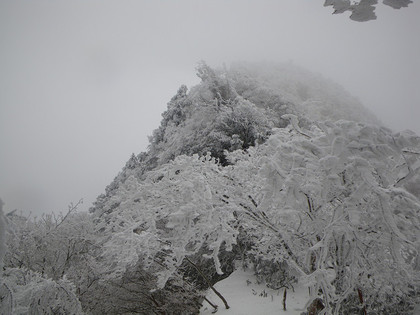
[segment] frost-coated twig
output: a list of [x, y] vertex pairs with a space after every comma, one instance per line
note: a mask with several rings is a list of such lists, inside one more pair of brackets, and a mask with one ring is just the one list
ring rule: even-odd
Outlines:
[[258, 223], [272, 231], [280, 240], [280, 244], [285, 250], [287, 254], [291, 259], [291, 265], [299, 272], [303, 275], [309, 275], [310, 273], [305, 266], [300, 263], [298, 258], [293, 252], [289, 245], [286, 242], [281, 232], [269, 221], [267, 217], [262, 214], [265, 212], [259, 211], [258, 213], [254, 211], [245, 205], [239, 204], [244, 209], [246, 214], [256, 221]]
[[[7, 284], [3, 282], [2, 285], [6, 288], [9, 293], [10, 297], [10, 309], [12, 312], [13, 308], [13, 295], [12, 291]], [[4, 300], [4, 297], [3, 298]]]
[[83, 204], [83, 199], [80, 199], [75, 205], [72, 203], [69, 205], [68, 210], [66, 214], [62, 219], [55, 227], [56, 230], [66, 219], [69, 215], [75, 211], [76, 211], [79, 206], [79, 205]]

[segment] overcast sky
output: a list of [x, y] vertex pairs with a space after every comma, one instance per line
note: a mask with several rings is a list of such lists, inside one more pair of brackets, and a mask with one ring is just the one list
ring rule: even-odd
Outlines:
[[167, 103], [181, 84], [193, 85], [198, 83], [194, 68], [201, 58], [214, 66], [238, 60], [291, 61], [336, 81], [357, 97], [393, 130], [411, 129], [420, 135], [420, 4], [418, 0], [407, 9], [398, 10], [378, 4], [376, 21], [360, 23], [351, 21], [348, 14], [332, 15], [332, 9], [323, 7], [324, 0], [184, 0], [114, 1], [100, 0], [36, 1], [0, 0], [0, 196], [5, 202], [6, 213], [16, 208], [34, 213], [66, 211], [68, 203], [84, 198], [83, 209], [87, 209], [121, 169], [131, 154], [146, 150], [149, 135], [159, 124]]

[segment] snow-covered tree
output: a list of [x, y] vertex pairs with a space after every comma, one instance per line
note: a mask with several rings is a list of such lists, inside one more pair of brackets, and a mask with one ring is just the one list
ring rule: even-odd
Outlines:
[[235, 209], [231, 209], [224, 199], [223, 194], [226, 179], [219, 175], [221, 167], [210, 156], [200, 157], [195, 155], [191, 157], [182, 156], [154, 171], [150, 172], [145, 180], [139, 181], [133, 177], [129, 178], [120, 188], [118, 195], [110, 201], [108, 207], [113, 209], [112, 213], [105, 213], [96, 218], [97, 229], [106, 235], [106, 231], [112, 232], [112, 237], [106, 244], [104, 253], [113, 263], [118, 262], [118, 266], [113, 273], [123, 273], [127, 265], [134, 265], [141, 259], [146, 266], [158, 267], [159, 281], [161, 288], [181, 265], [185, 258], [196, 253], [204, 244], [210, 249], [217, 271], [221, 273], [218, 255], [222, 242], [229, 249], [235, 243], [237, 232], [233, 226]]
[[5, 266], [9, 267], [26, 268], [56, 280], [60, 279], [79, 262], [85, 257], [87, 257], [94, 241], [92, 233], [93, 229], [92, 223], [90, 217], [85, 213], [75, 213], [78, 204], [70, 206], [68, 211], [65, 215], [43, 214], [40, 218], [35, 220], [14, 214], [9, 216], [11, 231], [7, 241], [8, 249], [5, 260]]
[[55, 281], [50, 279], [46, 279], [39, 274], [23, 268], [8, 268], [3, 274], [2, 280], [0, 282], [0, 314], [7, 314], [83, 314], [82, 308], [80, 302], [75, 293], [75, 288], [73, 284], [65, 279]]
[[244, 207], [244, 214], [252, 220], [245, 221], [248, 225], [253, 221], [263, 228], [248, 230], [256, 235], [254, 247], [266, 260], [284, 261], [291, 266], [300, 282], [305, 282], [312, 287], [311, 292], [316, 295], [321, 292], [328, 308], [338, 314], [342, 305], [358, 290], [365, 296], [365, 303], [371, 310], [383, 312], [383, 307], [417, 298], [415, 291], [419, 284], [418, 272], [420, 201], [405, 188], [410, 178], [418, 175], [420, 171], [420, 138], [412, 134], [392, 134], [387, 130], [379, 127], [362, 125], [352, 122], [341, 121], [334, 123], [318, 124], [303, 134], [295, 130], [280, 129], [258, 150], [259, 162], [252, 158], [248, 163], [245, 157], [236, 164], [246, 163], [243, 169], [254, 168], [256, 163], [261, 166], [260, 174], [265, 182], [262, 186], [258, 180], [249, 193], [253, 200]]
[[241, 150], [228, 155], [232, 166], [220, 167], [211, 158], [180, 156], [170, 163], [149, 173], [146, 180], [140, 181], [132, 177], [121, 186], [116, 198], [112, 199], [108, 206], [112, 211], [97, 218], [97, 226], [102, 232], [112, 231], [112, 236], [105, 245], [105, 255], [120, 268], [113, 271], [122, 273], [128, 265], [142, 261], [157, 272], [161, 288], [174, 275], [185, 259], [194, 254], [203, 246], [210, 248], [216, 268], [220, 273], [219, 253], [222, 244], [231, 247], [235, 242], [241, 228], [254, 237], [255, 254], [263, 255], [264, 259], [287, 264], [299, 280], [311, 286], [314, 296], [321, 292], [328, 308], [338, 313], [343, 303], [360, 290], [370, 308], [377, 311], [381, 304], [373, 302], [391, 299], [395, 302], [414, 296], [410, 293], [417, 285], [419, 220], [420, 202], [405, 187], [411, 187], [411, 179], [419, 174], [419, 138], [411, 134], [392, 135], [387, 129], [350, 122], [340, 121], [335, 123], [319, 123], [310, 130], [278, 129], [267, 143], [246, 153]]
[[[70, 205], [67, 214], [45, 214], [38, 218], [33, 219], [24, 217], [13, 212], [7, 215], [10, 228], [7, 237], [7, 250], [5, 258], [6, 275], [9, 270], [18, 270], [24, 275], [30, 272], [35, 275], [38, 282], [43, 284], [40, 292], [36, 293], [44, 295], [51, 293], [55, 290], [59, 291], [62, 282], [71, 284], [80, 300], [87, 304], [89, 296], [89, 288], [99, 279], [101, 271], [98, 267], [95, 255], [98, 248], [91, 218], [87, 213], [76, 213], [77, 205]], [[19, 288], [26, 291], [28, 287], [26, 283], [24, 287]], [[23, 299], [15, 305], [19, 306]]]

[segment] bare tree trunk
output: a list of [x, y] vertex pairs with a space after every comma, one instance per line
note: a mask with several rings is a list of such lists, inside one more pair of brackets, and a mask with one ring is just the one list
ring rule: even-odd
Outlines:
[[226, 309], [229, 309], [230, 307], [227, 302], [225, 298], [216, 290], [207, 278], [199, 268], [196, 264], [195, 264], [187, 257], [186, 259], [197, 271], [203, 278], [207, 284], [217, 296], [221, 299], [224, 304]]
[[366, 306], [365, 307], [363, 296], [362, 291], [359, 287], [357, 290], [358, 292], [359, 300], [363, 307], [362, 310], [361, 314], [363, 315], [367, 315]]
[[214, 304], [205, 297], [204, 296], [204, 300], [211, 305], [214, 309], [213, 313], [214, 312], [216, 312], [218, 308], [218, 306]]
[[283, 299], [283, 310], [286, 311], [286, 301], [287, 293], [287, 289], [285, 286], [284, 290]]

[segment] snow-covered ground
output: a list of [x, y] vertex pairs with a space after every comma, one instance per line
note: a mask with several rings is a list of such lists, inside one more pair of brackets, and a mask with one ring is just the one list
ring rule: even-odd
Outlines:
[[[217, 314], [242, 315], [254, 315], [258, 314], [271, 315], [278, 315], [283, 314], [294, 315], [298, 315], [305, 310], [305, 303], [309, 300], [308, 289], [303, 287], [295, 286], [294, 289], [287, 290], [286, 311], [283, 310], [283, 295], [284, 289], [276, 290], [272, 290], [261, 284], [257, 284], [256, 278], [251, 270], [243, 270], [240, 268], [227, 278], [217, 283], [215, 287], [226, 299], [230, 307], [227, 311], [224, 306], [221, 300], [209, 289], [207, 297], [213, 304], [219, 305]], [[214, 309], [205, 300], [199, 314], [206, 315], [212, 314]]]

